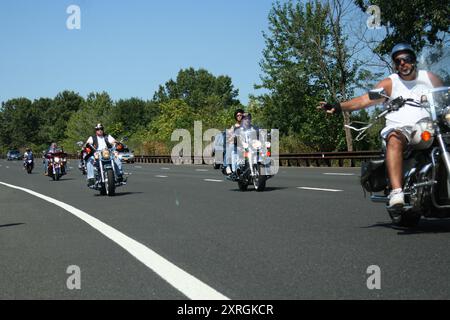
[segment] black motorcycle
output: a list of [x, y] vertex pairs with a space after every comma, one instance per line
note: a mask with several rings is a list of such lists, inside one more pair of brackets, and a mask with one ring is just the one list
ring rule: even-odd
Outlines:
[[117, 156], [115, 152], [115, 148], [110, 149], [106, 148], [101, 151], [92, 151], [95, 150], [92, 145], [87, 145], [86, 150], [87, 156], [84, 158], [86, 162], [93, 154], [94, 158], [94, 170], [95, 184], [90, 188], [100, 191], [100, 194], [103, 195], [114, 196], [116, 188], [126, 184], [126, 178], [119, 182], [118, 177], [114, 164], [114, 158]]
[[34, 160], [30, 158], [26, 158], [28, 159], [25, 159], [24, 163], [24, 167], [29, 175], [30, 173], [31, 175], [33, 168], [34, 170]]
[[[371, 100], [384, 98], [388, 99], [387, 109], [377, 116], [374, 122], [365, 127], [359, 129], [349, 126], [347, 127], [360, 132], [356, 138], [357, 142], [365, 136], [365, 132], [373, 125], [375, 121], [385, 116], [389, 113], [407, 105], [425, 109], [429, 113], [429, 117], [420, 120], [414, 127], [412, 133], [412, 138], [416, 143], [413, 147], [404, 157], [403, 168], [404, 172], [403, 179], [403, 189], [405, 197], [405, 206], [400, 208], [385, 206], [394, 224], [406, 227], [413, 227], [417, 225], [422, 216], [430, 218], [450, 218], [450, 155], [449, 151], [450, 145], [450, 87], [442, 87], [429, 90], [427, 94], [423, 95], [420, 102], [402, 98], [390, 99], [381, 88], [369, 91], [369, 96]], [[388, 199], [391, 189], [386, 169], [384, 156], [381, 158], [363, 162], [361, 168], [361, 183], [365, 191], [370, 192], [372, 201], [377, 202], [388, 203]], [[373, 194], [380, 192], [383, 194]]]

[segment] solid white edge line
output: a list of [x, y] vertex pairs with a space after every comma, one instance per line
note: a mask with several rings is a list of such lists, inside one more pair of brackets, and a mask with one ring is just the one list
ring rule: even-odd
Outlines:
[[82, 220], [114, 242], [120, 246], [145, 265], [180, 292], [190, 299], [195, 300], [230, 300], [228, 298], [193, 276], [181, 269], [149, 248], [99, 220], [80, 210], [72, 206], [60, 201], [28, 189], [1, 182], [0, 180], [0, 184], [15, 189], [23, 191], [60, 207]]
[[315, 188], [311, 187], [297, 187], [298, 189], [309, 190], [318, 191], [335, 192], [341, 192], [344, 190], [332, 189]]

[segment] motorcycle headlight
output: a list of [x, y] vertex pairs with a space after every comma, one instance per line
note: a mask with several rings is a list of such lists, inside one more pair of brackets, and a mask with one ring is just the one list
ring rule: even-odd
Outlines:
[[59, 162], [60, 160], [60, 158], [58, 157], [54, 157], [54, 162]]
[[252, 147], [255, 149], [257, 149], [261, 148], [262, 145], [260, 141], [258, 140], [254, 140], [252, 143]]
[[107, 160], [110, 158], [110, 151], [108, 149], [104, 149], [103, 151], [102, 149], [102, 157]]
[[248, 143], [244, 142], [243, 144], [243, 148], [247, 149], [249, 145]]
[[450, 127], [450, 106], [449, 106], [445, 108], [443, 114], [443, 119], [446, 125]]
[[270, 142], [266, 142], [266, 144], [265, 142], [266, 148], [270, 148], [271, 147], [271, 143]]

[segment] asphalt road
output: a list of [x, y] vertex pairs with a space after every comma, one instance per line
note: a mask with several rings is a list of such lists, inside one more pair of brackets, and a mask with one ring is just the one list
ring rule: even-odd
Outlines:
[[[236, 184], [225, 180], [221, 173], [208, 166], [179, 166], [159, 164], [126, 165], [124, 169], [132, 174], [127, 185], [118, 189], [116, 197], [104, 197], [86, 187], [85, 179], [77, 169], [73, 169], [60, 181], [52, 181], [43, 175], [40, 166], [29, 176], [21, 167], [21, 163], [0, 160], [0, 299], [180, 299], [224, 297], [234, 299], [450, 299], [450, 263], [449, 242], [450, 220], [422, 220], [418, 228], [407, 230], [393, 227], [383, 205], [371, 203], [364, 195], [358, 183], [358, 168], [281, 168], [278, 174], [267, 182], [267, 191], [259, 193], [252, 190], [240, 192]], [[368, 266], [379, 266], [381, 289], [370, 290], [367, 285]], [[79, 289], [70, 290], [66, 284], [73, 273], [66, 272], [69, 266], [79, 266]], [[57, 206], [56, 199], [71, 207]], [[40, 198], [31, 191], [47, 196], [47, 200]], [[19, 191], [12, 186], [26, 188]]]

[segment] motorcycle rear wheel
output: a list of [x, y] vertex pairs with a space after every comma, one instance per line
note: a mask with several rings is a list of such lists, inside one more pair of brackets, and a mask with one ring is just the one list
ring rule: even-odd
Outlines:
[[402, 227], [413, 228], [417, 226], [422, 216], [418, 213], [403, 212], [398, 214], [393, 214], [392, 212], [388, 212], [394, 225]]

